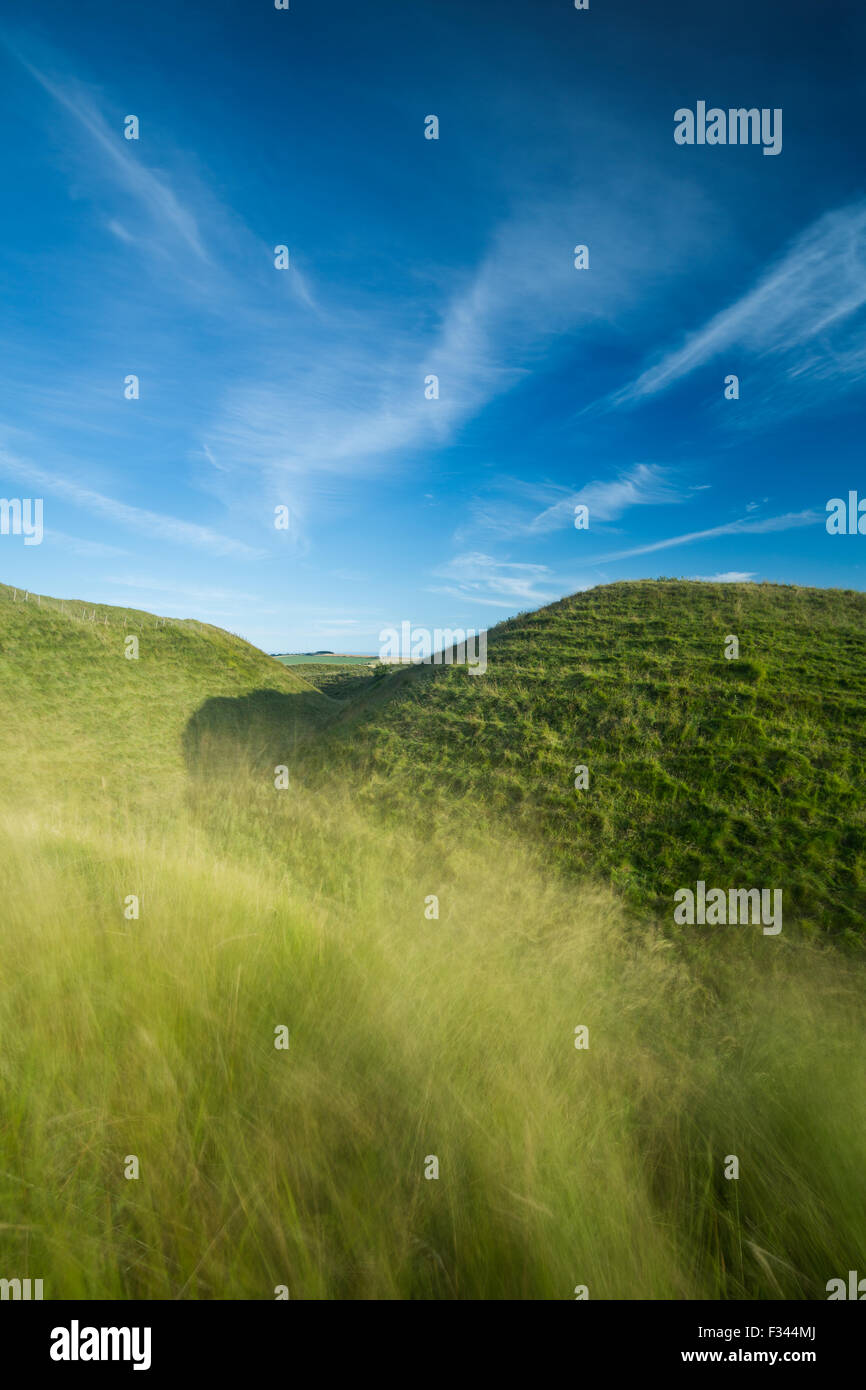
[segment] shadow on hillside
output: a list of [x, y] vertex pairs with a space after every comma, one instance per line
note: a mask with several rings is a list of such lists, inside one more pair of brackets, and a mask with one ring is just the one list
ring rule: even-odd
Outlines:
[[327, 703], [321, 695], [306, 691], [289, 693], [263, 688], [244, 696], [209, 698], [190, 718], [182, 736], [184, 757], [191, 775], [211, 779], [240, 770], [258, 771], [289, 763], [295, 750], [327, 721]]

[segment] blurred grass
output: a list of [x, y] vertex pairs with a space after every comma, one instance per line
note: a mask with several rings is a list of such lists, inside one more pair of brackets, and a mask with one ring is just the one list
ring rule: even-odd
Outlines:
[[[669, 933], [595, 877], [551, 868], [546, 845], [478, 805], [471, 819], [443, 803], [425, 824], [370, 803], [339, 761], [317, 785], [293, 767], [333, 717], [333, 707], [286, 672], [286, 686], [246, 644], [179, 626], [146, 630], [148, 664], [118, 662], [112, 627], [0, 603], [4, 803], [0, 829], [3, 916], [0, 1009], [0, 1233], [4, 1277], [43, 1277], [47, 1298], [270, 1298], [285, 1283], [294, 1298], [569, 1298], [584, 1283], [592, 1298], [824, 1298], [826, 1281], [855, 1267], [866, 1242], [862, 963], [788, 922], [778, 939], [749, 928]], [[292, 773], [288, 791], [272, 784], [275, 729]], [[740, 1180], [723, 1179], [727, 1154], [740, 1157]], [[140, 920], [124, 919], [127, 895], [140, 897]], [[290, 1028], [290, 1050], [274, 1049], [275, 1027]], [[130, 1153], [142, 1164], [138, 1181], [122, 1176]], [[574, 1048], [576, 1026], [589, 1027], [589, 1050]], [[424, 1179], [427, 1156], [439, 1157], [439, 1180]], [[428, 895], [439, 897], [439, 920], [424, 918]]]

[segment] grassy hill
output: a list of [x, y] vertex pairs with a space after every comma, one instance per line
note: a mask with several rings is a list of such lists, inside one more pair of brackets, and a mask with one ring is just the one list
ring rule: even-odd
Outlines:
[[[200, 622], [156, 618], [151, 613], [38, 596], [0, 584], [0, 786], [17, 793], [47, 785], [103, 790], [110, 784], [127, 795], [149, 788], [163, 792], [184, 787], [187, 773], [181, 736], [185, 725], [208, 696], [243, 697], [265, 688], [287, 697], [281, 711], [284, 751], [290, 752], [299, 736], [327, 716], [328, 701], [301, 676], [234, 635]], [[126, 659], [128, 636], [138, 639], [138, 659]]]
[[[582, 751], [610, 816], [635, 756], [706, 791], [686, 822], [660, 773], [632, 791], [628, 812], [675, 865], [678, 848], [664, 839], [726, 801], [701, 759], [727, 750], [733, 805], [773, 823], [757, 792], [786, 729], [795, 774], [808, 745], [821, 787], [857, 789], [855, 701], [862, 644], [860, 596], [618, 585], [506, 624], [492, 637], [487, 677], [404, 669], [369, 680], [353, 700], [330, 701], [290, 670], [219, 629], [0, 591], [0, 900], [3, 909], [0, 1026], [0, 1214], [5, 1276], [43, 1278], [46, 1298], [270, 1298], [285, 1284], [293, 1298], [572, 1298], [579, 1283], [595, 1298], [824, 1298], [826, 1281], [856, 1267], [866, 1243], [864, 1071], [856, 1066], [866, 1022], [862, 960], [793, 928], [772, 939], [753, 929], [670, 931], [601, 881], [616, 828], [578, 835], [588, 803], [556, 801]], [[824, 817], [826, 862], [855, 876], [859, 806], [819, 804], [813, 787], [794, 777], [795, 803]], [[795, 861], [776, 825], [752, 865], [786, 887]], [[735, 618], [753, 679], [719, 665], [721, 641]], [[724, 721], [749, 716], [762, 730], [750, 762], [747, 745]], [[627, 847], [632, 873], [653, 880], [632, 834]], [[819, 882], [828, 915], [835, 901], [826, 869]], [[729, 1154], [740, 1158], [740, 1179], [723, 1176]], [[127, 636], [139, 636], [138, 661], [123, 656]]]
[[[861, 939], [866, 910], [866, 594], [766, 585], [649, 581], [600, 587], [504, 623], [489, 632], [487, 674], [472, 677], [463, 667], [419, 667], [367, 682], [367, 694], [347, 709], [323, 749], [308, 749], [313, 768], [336, 767], [368, 797], [420, 822], [462, 800], [470, 819], [480, 805], [545, 846], [559, 866], [614, 883], [637, 913], [670, 916], [673, 892], [702, 878], [707, 884], [782, 887], [787, 914], [801, 925]], [[574, 789], [577, 764], [588, 767], [588, 788]], [[724, 657], [727, 635], [739, 639], [739, 659]]]

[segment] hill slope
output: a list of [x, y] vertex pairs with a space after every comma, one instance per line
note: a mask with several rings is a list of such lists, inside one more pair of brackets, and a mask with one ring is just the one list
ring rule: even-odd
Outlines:
[[[824, 1298], [827, 1278], [854, 1267], [866, 1242], [864, 1072], [850, 1063], [863, 1050], [863, 961], [796, 934], [683, 932], [676, 940], [633, 918], [611, 891], [551, 870], [551, 844], [565, 863], [579, 845], [497, 783], [505, 774], [531, 789], [541, 767], [572, 763], [575, 711], [594, 718], [595, 748], [621, 747], [628, 767], [641, 747], [625, 738], [649, 654], [646, 632], [612, 618], [611, 597], [652, 623], [650, 600], [616, 587], [503, 626], [494, 638], [488, 677], [405, 669], [372, 681], [354, 702], [330, 701], [248, 645], [218, 630], [107, 610], [0, 595], [0, 900], [3, 906], [0, 1077], [0, 1222], [8, 1272], [45, 1280], [45, 1298], [269, 1299], [285, 1284], [294, 1298], [571, 1298], [578, 1279], [598, 1298]], [[689, 701], [731, 677], [700, 668], [698, 635], [681, 612], [673, 624]], [[815, 747], [838, 768], [854, 734], [828, 678], [836, 724], [813, 710]], [[666, 759], [685, 716], [665, 725], [664, 679], [636, 712]], [[829, 595], [824, 618], [859, 670], [859, 609]], [[538, 835], [535, 851], [483, 809], [485, 796]], [[640, 803], [646, 826], [657, 824], [665, 806], [653, 780]], [[604, 664], [614, 632], [626, 653], [616, 681]], [[742, 1180], [726, 1182], [723, 1164], [732, 1152], [742, 1158]], [[462, 814], [453, 817], [447, 794], [463, 780]], [[291, 785], [278, 790], [274, 763], [291, 763]], [[779, 607], [770, 593], [770, 629], [779, 648]], [[139, 660], [125, 660], [125, 636], [139, 635]], [[361, 805], [371, 770], [376, 811]]]
[[[34, 596], [0, 584], [0, 777], [7, 793], [59, 781], [85, 788], [113, 786], [130, 793], [146, 785], [167, 790], [166, 778], [179, 790], [187, 776], [181, 737], [188, 721], [207, 697], [240, 698], [265, 690], [279, 693], [287, 744], [328, 715], [329, 701], [300, 676], [241, 639], [218, 628], [188, 620], [160, 619], [149, 613]], [[138, 659], [126, 659], [129, 636], [138, 638]]]
[[[327, 737], [323, 758], [365, 794], [422, 820], [462, 797], [470, 815], [479, 802], [545, 843], [561, 866], [612, 880], [639, 910], [670, 915], [673, 892], [702, 878], [708, 885], [781, 887], [788, 915], [808, 925], [845, 933], [859, 929], [866, 914], [864, 791], [866, 688], [866, 594], [767, 585], [648, 581], [600, 587], [503, 623], [488, 634], [488, 672], [476, 677], [457, 667], [405, 669], [371, 682]], [[739, 659], [724, 659], [727, 636], [739, 637]], [[575, 790], [576, 765], [588, 768], [588, 788]], [[319, 775], [320, 751], [312, 746], [304, 754]]]

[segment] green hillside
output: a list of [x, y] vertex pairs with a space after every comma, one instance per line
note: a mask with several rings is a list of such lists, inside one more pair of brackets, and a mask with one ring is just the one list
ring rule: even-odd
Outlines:
[[[208, 696], [239, 698], [266, 689], [285, 697], [280, 711], [286, 754], [292, 750], [301, 730], [313, 727], [328, 714], [328, 701], [303, 678], [234, 635], [197, 621], [162, 619], [146, 612], [36, 596], [0, 584], [0, 778], [8, 793], [52, 785], [104, 790], [109, 783], [126, 797], [136, 790], [182, 788], [186, 775], [182, 738], [185, 725]], [[125, 657], [129, 636], [138, 638], [138, 659]]]
[[[602, 589], [502, 626], [491, 638], [487, 676], [413, 669], [371, 674], [355, 696], [333, 701], [235, 636], [199, 624], [0, 591], [0, 1038], [0, 1237], [7, 1274], [45, 1280], [45, 1298], [267, 1299], [285, 1286], [293, 1299], [573, 1299], [578, 1284], [594, 1299], [814, 1299], [866, 1249], [866, 1074], [856, 1067], [866, 1024], [863, 961], [821, 932], [699, 929], [671, 932], [669, 902], [655, 922], [644, 884], [704, 862], [707, 807], [729, 828], [747, 814], [767, 832], [748, 862], [722, 836], [705, 877], [742, 885], [748, 871], [812, 892], [812, 921], [843, 928], [857, 884], [860, 824], [855, 703], [863, 664], [861, 596], [660, 584]], [[780, 806], [801, 837], [813, 812], [823, 868], [804, 839], [788, 848]], [[589, 763], [594, 804], [568, 791], [576, 761]], [[742, 658], [736, 673], [720, 660], [723, 636], [740, 631]], [[139, 637], [139, 659], [125, 659], [127, 637]], [[726, 1180], [728, 1156], [739, 1159], [740, 1178]], [[634, 781], [639, 758], [653, 773]]]
[[[421, 823], [439, 808], [462, 802], [470, 819], [480, 805], [546, 848], [561, 867], [614, 883], [638, 913], [670, 917], [674, 891], [702, 879], [708, 884], [781, 887], [790, 921], [851, 936], [861, 931], [866, 912], [866, 594], [768, 585], [649, 581], [600, 587], [504, 623], [488, 633], [488, 672], [477, 677], [458, 667], [421, 667], [372, 680], [327, 741], [322, 759], [369, 797]], [[724, 657], [727, 635], [739, 637], [739, 659]], [[588, 767], [588, 788], [574, 789], [577, 764]], [[307, 755], [319, 775], [319, 750], [312, 746]]]

